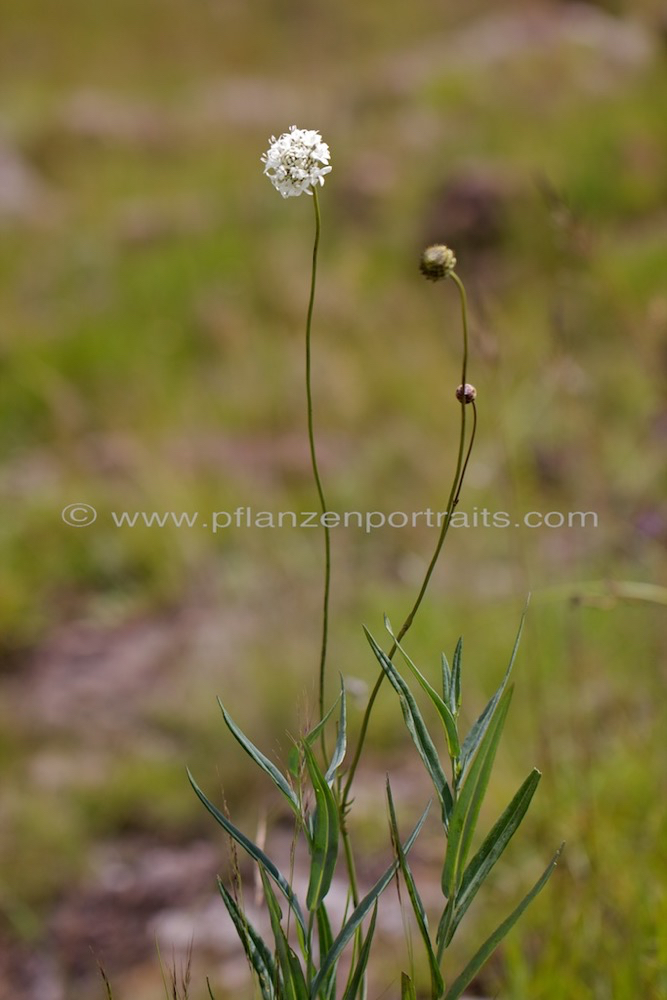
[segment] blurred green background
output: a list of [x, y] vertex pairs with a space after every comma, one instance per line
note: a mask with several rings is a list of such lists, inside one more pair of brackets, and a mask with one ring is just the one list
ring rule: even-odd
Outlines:
[[[291, 124], [319, 129], [331, 147], [333, 170], [322, 192], [323, 232], [314, 339], [316, 425], [327, 497], [332, 510], [414, 511], [444, 506], [456, 451], [460, 330], [455, 288], [423, 282], [416, 265], [425, 242], [443, 240], [455, 248], [472, 307], [470, 379], [478, 387], [479, 433], [460, 509], [510, 512], [594, 511], [598, 527], [453, 529], [408, 649], [430, 671], [464, 634], [464, 706], [474, 718], [502, 675], [528, 591], [533, 595], [517, 669], [517, 689], [490, 803], [490, 822], [534, 763], [545, 774], [530, 817], [462, 934], [455, 958], [462, 960], [535, 878], [562, 839], [568, 848], [552, 882], [475, 985], [475, 995], [537, 1000], [667, 997], [667, 859], [665, 658], [667, 369], [667, 24], [662, 3], [380, 3], [212, 0], [2, 1], [0, 5], [0, 493], [0, 998], [76, 1000], [104, 995], [95, 964], [101, 961], [119, 999], [161, 996], [154, 936], [168, 961], [195, 936], [192, 998], [203, 997], [208, 973], [219, 997], [247, 992], [248, 978], [214, 894], [214, 874], [226, 866], [226, 845], [186, 785], [185, 764], [211, 792], [222, 786], [234, 818], [252, 832], [267, 807], [280, 843], [282, 817], [222, 725], [215, 694], [264, 749], [284, 758], [289, 739], [315, 712], [322, 542], [315, 531], [202, 528], [213, 510], [314, 510], [305, 428], [303, 333], [313, 228], [311, 199], [282, 200], [261, 174], [260, 154]], [[398, 625], [412, 602], [436, 538], [424, 524], [415, 530], [334, 531], [331, 696], [340, 670], [353, 687], [373, 684], [377, 670], [360, 630], [363, 621], [380, 637], [383, 611]], [[357, 800], [356, 833], [369, 858], [390, 856], [382, 793], [385, 770], [393, 774], [406, 826], [429, 797], [390, 691], [380, 697]], [[123, 511], [201, 512], [196, 527], [115, 527], [111, 513]], [[390, 938], [392, 957], [373, 982], [373, 996], [397, 996], [402, 945]], [[424, 878], [437, 881], [440, 859], [430, 831], [417, 852]], [[60, 510], [79, 501], [96, 506], [95, 524], [71, 528]]]

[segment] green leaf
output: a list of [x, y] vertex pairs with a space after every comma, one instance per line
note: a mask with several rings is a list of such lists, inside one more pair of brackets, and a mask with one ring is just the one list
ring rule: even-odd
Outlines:
[[[333, 713], [337, 703], [341, 701], [337, 740], [333, 756], [326, 775], [328, 783], [332, 785], [337, 770], [344, 758], [346, 750], [346, 716], [345, 691], [342, 676], [341, 679], [341, 693], [322, 719], [318, 723], [305, 737], [308, 745], [312, 747]], [[297, 780], [300, 775], [300, 767], [301, 755], [299, 745], [293, 745], [288, 754], [288, 769], [291, 775]]]
[[399, 696], [403, 717], [414, 744], [434, 784], [442, 810], [443, 823], [447, 826], [453, 803], [453, 797], [443, 770], [435, 747], [412, 694], [408, 686], [389, 659], [377, 644], [368, 630], [364, 627], [367, 638], [382, 668]]
[[308, 1000], [308, 991], [302, 969], [298, 957], [290, 946], [281, 924], [282, 913], [265, 870], [260, 866], [260, 872], [275, 942], [278, 959], [282, 974], [282, 991], [281, 996], [286, 1000]]
[[300, 811], [298, 798], [285, 777], [280, 771], [245, 735], [234, 722], [225, 708], [222, 702], [218, 697], [218, 703], [221, 709], [225, 723], [232, 734], [250, 757], [271, 779], [286, 799], [297, 817], [300, 818]]
[[401, 975], [401, 1000], [417, 1000], [415, 988], [411, 978], [406, 973], [402, 972]]
[[509, 707], [513, 688], [509, 688], [502, 696], [487, 726], [482, 740], [459, 795], [452, 810], [449, 827], [447, 849], [442, 876], [442, 887], [444, 895], [448, 898], [458, 891], [462, 873], [470, 848], [481, 805], [489, 780], [497, 748]]
[[352, 970], [342, 1000], [355, 1000], [362, 990], [365, 971], [368, 963], [374, 934], [377, 914], [377, 901], [374, 906], [372, 915], [367, 934], [360, 949], [358, 960]]
[[459, 758], [460, 748], [456, 720], [449, 708], [409, 657], [391, 631], [388, 620], [385, 615], [385, 624], [389, 633], [394, 641], [405, 662], [433, 704], [443, 724], [448, 747], [449, 754], [452, 759]]
[[339, 834], [338, 809], [333, 793], [320, 769], [313, 752], [305, 740], [303, 746], [307, 767], [315, 795], [316, 805], [312, 826], [312, 833], [310, 846], [311, 856], [310, 876], [306, 904], [310, 911], [316, 910], [329, 890], [334, 873], [337, 859]]
[[342, 763], [345, 757], [347, 741], [346, 724], [346, 696], [343, 679], [341, 675], [340, 713], [339, 717], [337, 739], [331, 761], [325, 775], [326, 782], [331, 786], [335, 778], [336, 772]]
[[491, 830], [464, 872], [460, 889], [456, 897], [456, 908], [452, 924], [445, 945], [449, 944], [461, 919], [477, 892], [523, 820], [542, 775], [534, 768], [521, 786]]
[[295, 780], [298, 780], [300, 776], [300, 761], [301, 759], [298, 745], [294, 745], [288, 750], [287, 763], [289, 772]]
[[318, 737], [331, 717], [340, 697], [340, 694], [331, 707], [324, 716], [306, 736], [305, 738], [310, 746], [314, 745]]
[[461, 681], [462, 653], [463, 639], [459, 638], [454, 653], [452, 669], [452, 679], [450, 708], [453, 715], [457, 717], [461, 702]]
[[448, 661], [444, 652], [441, 655], [441, 668], [442, 678], [443, 700], [451, 706], [451, 689], [452, 681], [451, 670]]
[[426, 913], [415, 883], [414, 878], [401, 845], [393, 799], [388, 778], [386, 784], [391, 833], [399, 864], [409, 895], [419, 930], [422, 937], [427, 954], [431, 978], [431, 996], [434, 1000], [444, 994], [444, 984], [437, 959], [432, 947]]
[[[320, 969], [311, 986], [311, 1000], [316, 997], [331, 968], [336, 964], [340, 955], [349, 941], [365, 918], [377, 899], [393, 878], [398, 868], [398, 862], [394, 861], [366, 895], [359, 903], [337, 936], [332, 946], [327, 954], [321, 961]], [[430, 807], [429, 803], [412, 832], [403, 846], [403, 851], [407, 855], [420, 831], [426, 819]]]
[[490, 722], [497, 705], [504, 692], [512, 670], [518, 649], [524, 623], [526, 611], [524, 609], [509, 663], [500, 686], [488, 703], [483, 711], [471, 728], [463, 743], [460, 760], [460, 771], [458, 776], [457, 787], [461, 784]]
[[220, 878], [217, 879], [218, 887], [223, 900], [241, 941], [247, 956], [257, 976], [263, 1000], [274, 1000], [275, 996], [276, 970], [272, 955], [261, 937], [248, 920], [246, 916], [241, 910], [233, 896], [229, 893]]
[[563, 848], [562, 844], [538, 881], [511, 914], [498, 927], [483, 944], [450, 987], [445, 996], [444, 1000], [458, 1000], [499, 944], [518, 920], [529, 904], [542, 889], [553, 873]]
[[[322, 956], [328, 952], [333, 943], [333, 936], [327, 912], [324, 904], [321, 904], [316, 911], [318, 934], [319, 955]], [[325, 981], [322, 982], [320, 993], [321, 1000], [334, 1000], [336, 992], [336, 968], [334, 967]]]
[[268, 856], [233, 824], [206, 796], [196, 783], [189, 769], [187, 769], [188, 778], [196, 794], [205, 807], [222, 828], [256, 861], [269, 872], [288, 902], [304, 936], [306, 935], [306, 924], [299, 903], [288, 882]]

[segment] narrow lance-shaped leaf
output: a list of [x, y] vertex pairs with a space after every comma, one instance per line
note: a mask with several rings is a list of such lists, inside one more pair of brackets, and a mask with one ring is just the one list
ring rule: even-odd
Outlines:
[[326, 782], [331, 786], [335, 778], [336, 772], [342, 763], [345, 757], [347, 743], [346, 720], [346, 696], [343, 679], [341, 675], [340, 680], [341, 684], [340, 709], [337, 738], [332, 757], [328, 768], [325, 775]]
[[406, 972], [401, 972], [401, 1000], [417, 1000], [415, 988], [411, 979]]
[[423, 940], [428, 959], [431, 978], [431, 994], [432, 1000], [442, 996], [444, 989], [444, 984], [437, 959], [432, 946], [426, 913], [412, 873], [401, 845], [393, 799], [388, 778], [386, 784], [391, 833], [401, 872], [406, 885], [419, 930]]
[[541, 778], [541, 773], [534, 768], [521, 786], [491, 830], [465, 870], [456, 899], [456, 908], [452, 925], [445, 945], [449, 944], [460, 921], [476, 894], [523, 820]]
[[225, 905], [239, 936], [246, 954], [257, 976], [263, 1000], [274, 1000], [275, 996], [276, 971], [272, 955], [265, 943], [241, 910], [233, 896], [229, 893], [222, 881], [218, 879], [218, 887]]
[[[317, 738], [331, 717], [340, 697], [340, 695], [331, 707], [317, 724], [305, 737], [311, 748], [315, 743]], [[290, 749], [288, 756], [288, 769], [294, 778], [298, 779], [300, 775], [300, 744], [295, 744]]]
[[298, 745], [293, 744], [288, 752], [287, 759], [287, 766], [290, 773], [297, 781], [300, 777], [300, 765], [301, 759], [299, 747]]
[[316, 806], [312, 825], [310, 877], [307, 895], [307, 908], [312, 911], [317, 909], [329, 890], [335, 869], [338, 850], [339, 829], [338, 810], [333, 793], [320, 769], [310, 746], [304, 741], [303, 746], [306, 759], [306, 764], [315, 794]]
[[[325, 906], [321, 903], [316, 912], [318, 935], [319, 955], [321, 956], [327, 953], [333, 944], [333, 936], [329, 919]], [[336, 993], [336, 967], [331, 970], [329, 977], [322, 982], [320, 993], [321, 1000], [334, 1000]]]
[[[330, 970], [337, 962], [343, 950], [371, 909], [377, 899], [391, 881], [397, 870], [398, 862], [394, 861], [366, 895], [359, 903], [337, 936], [330, 950], [322, 960], [319, 971], [311, 985], [311, 1000], [317, 997], [322, 981], [325, 980]], [[407, 856], [426, 819], [430, 807], [429, 803], [412, 832], [402, 847]]]
[[441, 670], [442, 680], [443, 700], [449, 704], [451, 709], [451, 687], [452, 679], [451, 670], [448, 661], [444, 652], [441, 655]]
[[444, 895], [448, 898], [459, 889], [462, 873], [470, 848], [481, 805], [489, 780], [497, 748], [509, 707], [512, 691], [511, 687], [504, 693], [489, 724], [452, 811], [449, 828], [447, 849], [442, 876], [442, 887]]
[[278, 959], [282, 974], [282, 995], [285, 1000], [308, 1000], [308, 991], [303, 973], [298, 957], [290, 946], [281, 924], [282, 913], [265, 870], [260, 866], [260, 872], [271, 923]]
[[520, 623], [510, 660], [501, 684], [469, 731], [462, 745], [460, 761], [460, 769], [457, 782], [457, 787], [461, 784], [490, 722], [497, 705], [505, 690], [514, 664], [519, 645], [526, 613], [524, 609]]
[[331, 717], [341, 696], [339, 695], [335, 700], [333, 704], [323, 717], [308, 733], [305, 738], [311, 747], [314, 745], [317, 739]]
[[297, 817], [300, 818], [300, 812], [298, 798], [287, 780], [277, 767], [250, 741], [235, 723], [223, 705], [222, 701], [218, 697], [218, 702], [226, 724], [232, 734], [250, 757], [271, 779], [286, 799]]
[[392, 632], [389, 621], [385, 615], [385, 626], [392, 637], [405, 662], [434, 706], [442, 722], [447, 742], [449, 755], [453, 759], [459, 758], [460, 748], [456, 720], [449, 707], [430, 684], [405, 651]]
[[306, 936], [306, 924], [298, 901], [288, 882], [279, 870], [267, 855], [233, 824], [207, 797], [199, 787], [188, 768], [187, 772], [188, 778], [197, 796], [212, 816], [219, 824], [251, 857], [265, 868], [277, 884], [290, 906], [297, 920], [303, 935]]
[[447, 826], [453, 803], [453, 797], [439, 759], [437, 751], [412, 694], [408, 686], [389, 659], [375, 641], [368, 630], [364, 628], [368, 640], [381, 666], [398, 695], [405, 723], [415, 746], [433, 782], [441, 807], [443, 823]]
[[455, 904], [455, 897], [451, 896], [447, 901], [440, 918], [436, 935], [437, 958], [441, 963], [446, 944], [451, 938], [451, 926], [453, 921]]
[[461, 683], [462, 655], [463, 639], [459, 637], [454, 654], [452, 668], [452, 679], [450, 708], [453, 714], [457, 716], [461, 703]]
[[349, 979], [342, 1000], [355, 1000], [360, 995], [363, 984], [365, 971], [368, 963], [375, 929], [377, 913], [377, 901], [374, 906], [372, 915], [367, 934], [360, 949], [358, 960], [351, 970]]
[[563, 845], [561, 845], [542, 875], [517, 907], [489, 937], [480, 948], [449, 988], [443, 1000], [459, 1000], [465, 990], [506, 935], [518, 920], [530, 903], [541, 890], [553, 873], [561, 853]]

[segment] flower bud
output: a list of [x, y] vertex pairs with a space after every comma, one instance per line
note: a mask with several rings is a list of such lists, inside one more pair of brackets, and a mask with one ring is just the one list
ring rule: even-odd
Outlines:
[[475, 387], [467, 382], [464, 386], [460, 384], [456, 390], [456, 397], [459, 402], [464, 402], [468, 404], [472, 402], [476, 399], [477, 392]]
[[453, 251], [445, 245], [438, 244], [430, 246], [424, 250], [421, 257], [420, 268], [421, 273], [428, 279], [434, 281], [445, 278], [454, 271], [457, 262]]

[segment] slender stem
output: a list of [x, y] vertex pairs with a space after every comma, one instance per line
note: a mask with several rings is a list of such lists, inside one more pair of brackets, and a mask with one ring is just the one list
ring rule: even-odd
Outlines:
[[[410, 628], [423, 600], [450, 526], [452, 514], [460, 496], [463, 480], [472, 448], [476, 429], [476, 409], [473, 409], [474, 416], [473, 429], [467, 453], [464, 459], [466, 432], [466, 405], [464, 395], [462, 395], [460, 411], [460, 433], [456, 465], [443, 522], [433, 555], [428, 566], [421, 586], [413, 606], [398, 633], [388, 655], [389, 660], [393, 659], [400, 642]], [[381, 671], [369, 698], [362, 722], [359, 739], [344, 787], [342, 805], [345, 810], [363, 748], [374, 703], [384, 678], [384, 671]], [[467, 299], [463, 283], [453, 271], [450, 276], [458, 287], [461, 305], [463, 338], [463, 351], [461, 384], [465, 387], [468, 362], [468, 338]]]
[[[311, 463], [322, 515], [326, 514], [327, 506], [320, 477], [315, 447], [311, 377], [311, 333], [316, 284], [317, 268], [321, 223], [319, 201], [316, 187], [313, 187], [313, 201], [315, 216], [315, 234], [313, 248], [310, 293], [306, 324], [306, 382], [308, 433]], [[326, 661], [327, 653], [331, 563], [330, 530], [327, 524], [323, 522], [325, 555], [324, 586], [321, 647], [319, 669], [319, 685], [318, 704], [320, 722], [324, 716], [324, 694]]]
[[463, 483], [472, 451], [476, 435], [477, 425], [477, 411], [474, 399], [471, 404], [473, 413], [473, 422], [468, 447], [461, 472], [458, 488], [452, 504], [452, 510], [454, 510], [458, 504]]
[[[322, 515], [326, 514], [327, 506], [318, 467], [314, 436], [311, 373], [311, 334], [317, 272], [318, 253], [321, 227], [321, 219], [317, 188], [313, 187], [313, 201], [315, 216], [315, 235], [313, 247], [310, 294], [306, 324], [306, 384], [309, 444], [312, 468]], [[319, 674], [319, 685], [318, 704], [320, 722], [324, 717], [325, 674], [327, 653], [331, 563], [330, 528], [323, 521], [325, 553], [324, 588], [322, 622], [322, 635]], [[348, 871], [350, 889], [354, 905], [358, 905], [359, 897], [357, 877], [351, 845], [345, 822], [345, 817], [340, 797], [340, 788], [337, 784], [337, 798], [340, 813], [346, 866]], [[324, 729], [322, 730], [321, 741], [323, 756], [327, 757]], [[360, 944], [360, 932], [356, 940]]]

